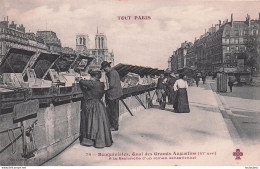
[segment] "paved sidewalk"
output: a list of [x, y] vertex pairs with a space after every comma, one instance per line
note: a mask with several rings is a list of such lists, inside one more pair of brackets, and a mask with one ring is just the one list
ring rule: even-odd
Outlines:
[[[227, 91], [229, 92], [222, 93], [218, 93], [216, 94], [224, 108], [227, 113], [226, 116], [225, 120], [230, 118], [232, 122], [238, 133], [240, 137], [243, 142], [247, 142], [247, 144], [260, 144], [260, 87], [250, 86], [234, 86], [233, 88], [233, 92]], [[209, 82], [212, 87], [213, 91], [217, 90], [216, 89], [216, 81], [212, 80], [209, 80]]]
[[[231, 138], [222, 115], [219, 110], [218, 105], [213, 93], [208, 84], [197, 87], [193, 86], [188, 89], [189, 100], [191, 112], [181, 114], [172, 112], [172, 106], [167, 105], [166, 110], [159, 110], [157, 107], [136, 112], [133, 117], [127, 116], [120, 121], [120, 127], [118, 132], [112, 132], [114, 143], [110, 148], [98, 149], [91, 147], [86, 147], [80, 146], [78, 141], [58, 156], [44, 165], [78, 165], [76, 166], [88, 165], [92, 166], [97, 165], [256, 165], [256, 160], [260, 155], [252, 153], [250, 147], [246, 149], [241, 145], [234, 145]], [[164, 155], [158, 156], [154, 154], [151, 157], [143, 155], [147, 152], [152, 153], [156, 152], [163, 153], [171, 153], [171, 156], [178, 152], [184, 153], [189, 152], [197, 153], [194, 155], [185, 155], [189, 157], [195, 157], [195, 159], [169, 159], [169, 155]], [[99, 153], [119, 153], [127, 153], [129, 159], [121, 160], [111, 160], [106, 156], [98, 156]], [[244, 159], [242, 156], [240, 160], [236, 160], [232, 153], [238, 148], [244, 152]], [[132, 158], [137, 157], [132, 155], [133, 152], [140, 153], [141, 160], [133, 160]], [[198, 155], [200, 152], [206, 152], [206, 155]], [[158, 159], [158, 157], [168, 157], [168, 159]]]

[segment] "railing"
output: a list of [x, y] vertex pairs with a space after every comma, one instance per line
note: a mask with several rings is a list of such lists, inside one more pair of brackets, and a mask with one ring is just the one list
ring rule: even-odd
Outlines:
[[[37, 99], [39, 100], [39, 104], [43, 106], [48, 106], [52, 103], [57, 103], [65, 101], [76, 100], [80, 99], [84, 96], [83, 95], [78, 83], [74, 83], [72, 86], [66, 87], [62, 87], [54, 86], [46, 88], [34, 88], [14, 90], [9, 92], [1, 92], [0, 95], [0, 109], [6, 109], [13, 108], [16, 104], [24, 102], [27, 100], [33, 100]], [[155, 84], [151, 84], [147, 85], [139, 85], [127, 88], [123, 88], [123, 94], [122, 98], [133, 96], [147, 92], [155, 89]]]

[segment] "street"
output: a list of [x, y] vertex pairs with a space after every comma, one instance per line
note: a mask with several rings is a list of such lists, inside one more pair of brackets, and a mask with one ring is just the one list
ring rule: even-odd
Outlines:
[[[243, 140], [243, 141], [253, 143], [259, 143], [260, 141], [260, 87], [250, 86], [233, 86], [233, 90], [232, 94], [228, 88], [228, 93], [218, 93], [222, 100], [226, 106], [226, 108], [231, 110], [232, 114], [231, 114], [234, 119], [237, 123], [234, 124], [236, 128], [240, 128], [239, 132], [238, 133]], [[211, 85], [214, 91], [215, 90], [216, 90], [214, 81], [211, 81]]]
[[[258, 149], [260, 145], [254, 146], [243, 144], [237, 144], [233, 142], [231, 137], [232, 133], [228, 130], [219, 108], [213, 92], [208, 84], [200, 84], [200, 87], [192, 86], [188, 89], [188, 93], [191, 113], [173, 113], [171, 105], [167, 105], [165, 110], [160, 110], [156, 104], [152, 109], [147, 109], [134, 113], [134, 116], [127, 115], [120, 120], [119, 132], [112, 132], [114, 144], [109, 148], [99, 149], [81, 146], [78, 141], [58, 156], [44, 164], [45, 166], [52, 165], [139, 165], [240, 165], [247, 164], [254, 165], [259, 155]], [[197, 154], [190, 156], [184, 156], [196, 159], [191, 159], [173, 160], [168, 154], [175, 152], [190, 154]], [[238, 148], [243, 151], [245, 158], [239, 161], [236, 160], [232, 153]], [[115, 154], [127, 154], [127, 157], [118, 157], [124, 160], [115, 160], [118, 158], [110, 158], [106, 156], [110, 155], [112, 156]], [[146, 154], [152, 154], [153, 160], [147, 161], [149, 159]], [[161, 156], [153, 156], [157, 153], [166, 154]], [[137, 160], [135, 160], [140, 157], [144, 157], [146, 159]], [[209, 154], [204, 156], [200, 154]], [[105, 156], [98, 156], [102, 154]]]

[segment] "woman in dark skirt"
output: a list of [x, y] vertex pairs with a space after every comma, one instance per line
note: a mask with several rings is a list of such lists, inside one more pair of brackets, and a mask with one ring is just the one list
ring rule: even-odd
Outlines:
[[174, 105], [174, 109], [176, 113], [188, 113], [190, 112], [188, 99], [187, 90], [188, 86], [187, 81], [183, 80], [183, 79], [185, 75], [181, 74], [179, 75], [180, 79], [175, 82], [174, 87], [174, 91], [177, 91], [176, 101]]
[[81, 119], [80, 124], [80, 141], [81, 145], [86, 146], [93, 146], [97, 148], [109, 147], [113, 144], [110, 126], [105, 106], [101, 100], [104, 94], [104, 83], [99, 81], [101, 77], [101, 71], [91, 71], [90, 69], [89, 73], [91, 76], [91, 80], [80, 80], [79, 83], [84, 96], [82, 103]]

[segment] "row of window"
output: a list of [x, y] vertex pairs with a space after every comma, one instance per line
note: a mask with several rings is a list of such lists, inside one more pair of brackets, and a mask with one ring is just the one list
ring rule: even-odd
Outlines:
[[0, 28], [0, 33], [4, 33], [13, 35], [19, 37], [23, 38], [27, 38], [27, 35], [23, 33], [16, 31], [10, 29]]
[[231, 39], [227, 38], [223, 38], [222, 41], [223, 44], [243, 44], [244, 43], [244, 39], [242, 38], [229, 38]]
[[226, 52], [235, 51], [233, 50], [237, 51], [242, 50], [246, 50], [246, 46], [232, 46], [231, 48], [228, 46], [223, 46], [223, 51]]
[[[250, 34], [251, 35], [258, 35], [259, 31], [258, 33], [258, 29], [252, 29], [250, 30], [234, 30], [234, 35], [237, 36], [242, 36]], [[225, 36], [230, 36], [231, 32], [225, 32]]]
[[28, 39], [29, 39], [31, 45], [32, 44], [36, 44], [42, 47], [46, 46], [45, 45], [42, 39], [38, 39], [37, 37], [37, 42], [34, 38], [30, 38], [26, 39], [22, 38], [18, 36], [15, 36], [11, 34], [7, 34], [7, 35], [2, 34], [1, 36], [0, 34], [0, 38], [6, 38], [6, 39], [20, 43], [24, 43], [24, 44], [28, 43]]

